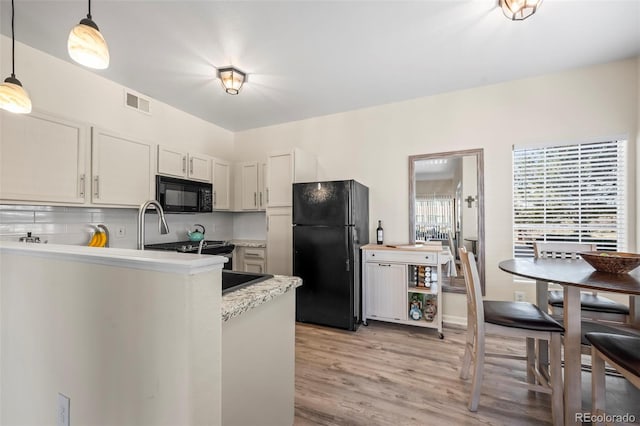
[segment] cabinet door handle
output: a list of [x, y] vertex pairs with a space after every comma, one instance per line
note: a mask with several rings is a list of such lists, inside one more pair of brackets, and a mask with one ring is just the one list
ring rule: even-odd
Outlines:
[[262, 258], [262, 255], [261, 255], [257, 253], [245, 252], [245, 257], [253, 257]]
[[380, 264], [379, 262], [378, 266], [385, 267], [391, 267], [391, 264]]
[[194, 159], [192, 158], [190, 158], [190, 174], [193, 174], [194, 168]]
[[187, 160], [186, 156], [183, 156], [182, 161], [182, 172], [185, 173], [186, 173], [186, 160]]
[[95, 176], [94, 179], [94, 194], [95, 198], [99, 198], [99, 176]]
[[85, 174], [81, 174], [79, 178], [79, 196], [83, 198], [84, 198], [85, 194]]
[[269, 202], [269, 188], [267, 188], [266, 191], [266, 201], [268, 205]]
[[216, 201], [216, 191], [214, 191], [213, 194], [213, 205], [215, 206], [217, 204]]
[[260, 205], [261, 208], [263, 204], [263, 195], [262, 190], [259, 195]]
[[257, 206], [257, 194], [258, 193], [254, 192], [254, 206], [258, 207]]

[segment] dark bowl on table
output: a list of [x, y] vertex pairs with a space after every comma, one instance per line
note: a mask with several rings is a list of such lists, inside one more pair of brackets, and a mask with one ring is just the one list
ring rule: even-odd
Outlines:
[[617, 274], [625, 274], [640, 266], [640, 254], [635, 253], [613, 252], [580, 252], [581, 257], [595, 269], [598, 271]]

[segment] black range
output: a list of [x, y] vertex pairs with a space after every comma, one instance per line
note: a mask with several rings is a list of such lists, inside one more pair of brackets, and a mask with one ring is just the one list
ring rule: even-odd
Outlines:
[[[202, 244], [202, 249], [201, 254], [212, 255], [221, 255], [229, 258], [229, 261], [224, 265], [224, 269], [233, 270], [233, 253], [235, 245], [228, 241], [220, 240], [205, 240]], [[175, 251], [185, 253], [198, 253], [200, 243], [192, 241], [181, 241], [176, 242], [153, 244], [148, 244], [144, 246], [146, 250], [158, 250]]]

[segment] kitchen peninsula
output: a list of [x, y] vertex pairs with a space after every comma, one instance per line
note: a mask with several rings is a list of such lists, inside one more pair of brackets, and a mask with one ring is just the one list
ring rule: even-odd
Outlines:
[[[252, 405], [260, 399], [271, 418], [293, 420], [295, 288], [302, 283], [295, 277], [277, 277], [223, 296], [221, 292], [221, 273], [224, 257], [62, 245], [3, 242], [0, 246], [0, 294], [1, 348], [0, 367], [2, 408], [0, 424], [53, 424], [61, 398], [69, 398], [73, 424], [212, 424], [241, 424], [245, 419], [233, 417], [239, 401], [235, 399], [234, 386], [244, 386], [243, 404], [248, 393], [254, 395]], [[252, 357], [252, 364], [241, 368], [240, 360]], [[250, 347], [256, 351], [250, 354], [236, 353]], [[270, 374], [279, 374], [279, 379], [271, 381]]]

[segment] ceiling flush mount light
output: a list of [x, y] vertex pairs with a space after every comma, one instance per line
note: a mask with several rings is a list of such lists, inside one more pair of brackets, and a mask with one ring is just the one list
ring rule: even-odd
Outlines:
[[218, 68], [218, 77], [221, 81], [224, 88], [227, 93], [233, 95], [237, 95], [243, 85], [247, 79], [247, 74], [235, 68], [231, 67], [226, 67], [224, 68]]
[[500, 5], [506, 17], [512, 20], [523, 20], [529, 17], [535, 13], [543, 0], [499, 0]]
[[68, 40], [68, 51], [71, 58], [82, 65], [96, 69], [106, 69], [109, 65], [109, 53], [107, 44], [100, 32], [98, 27], [92, 19], [91, 12], [91, 0], [88, 0], [88, 12], [87, 17], [81, 20], [70, 32]]
[[22, 86], [21, 82], [15, 77], [15, 45], [14, 22], [14, 1], [12, 0], [11, 4], [12, 8], [11, 22], [12, 36], [12, 71], [11, 76], [6, 78], [2, 84], [0, 84], [0, 108], [15, 113], [30, 113], [32, 110], [32, 103], [27, 93]]

